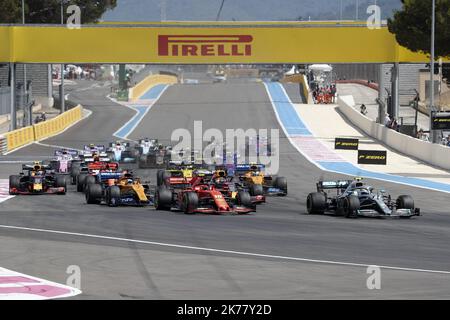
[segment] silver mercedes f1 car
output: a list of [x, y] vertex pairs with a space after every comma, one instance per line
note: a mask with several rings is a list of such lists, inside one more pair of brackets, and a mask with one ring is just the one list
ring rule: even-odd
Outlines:
[[[383, 190], [375, 191], [374, 188], [362, 182], [361, 177], [354, 180], [324, 181], [317, 182], [317, 192], [310, 193], [307, 198], [307, 212], [310, 214], [323, 214], [326, 212], [330, 212], [347, 217], [356, 217], [360, 216], [369, 217], [400, 217], [407, 218], [420, 215], [420, 209], [415, 207], [414, 201], [412, 197], [408, 195], [401, 195], [395, 200]], [[327, 194], [331, 190], [336, 190], [336, 194], [332, 195]]]

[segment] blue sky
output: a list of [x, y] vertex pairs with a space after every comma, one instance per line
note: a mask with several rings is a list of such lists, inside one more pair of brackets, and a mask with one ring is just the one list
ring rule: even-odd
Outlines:
[[[304, 20], [310, 19], [315, 20], [339, 20], [341, 16], [341, 2], [342, 4], [342, 19], [353, 20], [356, 16], [356, 3], [359, 3], [359, 18], [365, 20], [367, 7], [376, 2], [381, 7], [383, 18], [390, 16], [393, 10], [401, 7], [401, 0], [275, 0], [226, 0], [220, 15], [220, 20], [255, 21], [273, 20], [277, 21], [296, 20], [300, 17]], [[192, 21], [212, 21], [216, 20], [222, 0], [166, 0], [166, 20]], [[115, 10], [106, 13], [103, 19], [107, 21], [161, 21], [161, 0], [118, 0], [118, 5]]]

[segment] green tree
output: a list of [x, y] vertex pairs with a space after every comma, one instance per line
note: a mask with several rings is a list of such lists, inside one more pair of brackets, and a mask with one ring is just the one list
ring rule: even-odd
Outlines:
[[20, 2], [16, 0], [0, 0], [0, 23], [16, 23], [20, 21], [21, 17], [21, 13]]
[[[81, 10], [81, 21], [83, 24], [88, 23], [96, 23], [103, 15], [107, 10], [111, 10], [115, 8], [117, 4], [117, 0], [34, 0], [25, 0], [25, 19], [27, 24], [61, 24], [61, 1], [64, 1], [64, 19], [67, 20], [67, 15], [66, 10], [68, 6], [74, 4], [79, 6]], [[22, 15], [21, 0], [0, 0], [0, 23], [21, 23], [22, 19]]]
[[[430, 54], [431, 48], [431, 30], [432, 0], [402, 0], [403, 6], [402, 10], [395, 12], [394, 17], [388, 20], [388, 25], [389, 31], [395, 35], [398, 43], [414, 52], [422, 52]], [[436, 0], [436, 35], [435, 48], [436, 56], [441, 57], [445, 57], [450, 56], [450, 0]]]

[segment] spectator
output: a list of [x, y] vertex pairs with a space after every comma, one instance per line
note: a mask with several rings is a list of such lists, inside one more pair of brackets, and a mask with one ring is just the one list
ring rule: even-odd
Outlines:
[[389, 114], [386, 114], [385, 116], [384, 125], [387, 127], [389, 127], [391, 123], [391, 118]]
[[332, 103], [335, 103], [336, 93], [337, 92], [336, 85], [332, 85], [331, 87]]

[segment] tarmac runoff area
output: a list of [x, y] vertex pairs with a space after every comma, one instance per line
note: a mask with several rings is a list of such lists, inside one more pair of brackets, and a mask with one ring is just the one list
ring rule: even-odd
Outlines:
[[[308, 160], [326, 171], [371, 178], [446, 192], [450, 192], [450, 172], [436, 169], [419, 161], [400, 154], [384, 146], [380, 142], [365, 136], [359, 131], [350, 125], [339, 113], [336, 105], [315, 105], [293, 104], [283, 86], [278, 83], [264, 83], [270, 98], [278, 120], [292, 143]], [[357, 165], [357, 151], [342, 151], [334, 150], [334, 141], [335, 137], [360, 138], [360, 150], [387, 150], [388, 165]]]
[[[444, 170], [440, 170], [421, 162], [398, 153], [382, 144], [378, 141], [366, 136], [360, 131], [354, 128], [340, 113], [337, 105], [315, 105], [295, 104], [295, 109], [300, 118], [304, 121], [315, 137], [323, 144], [346, 161], [358, 166], [366, 170], [387, 173], [395, 175], [420, 178], [432, 181], [450, 184], [450, 173]], [[375, 165], [357, 164], [357, 150], [334, 150], [335, 137], [359, 139], [359, 148], [362, 150], [387, 150], [387, 165]], [[326, 118], [326, 123], [323, 122]]]

